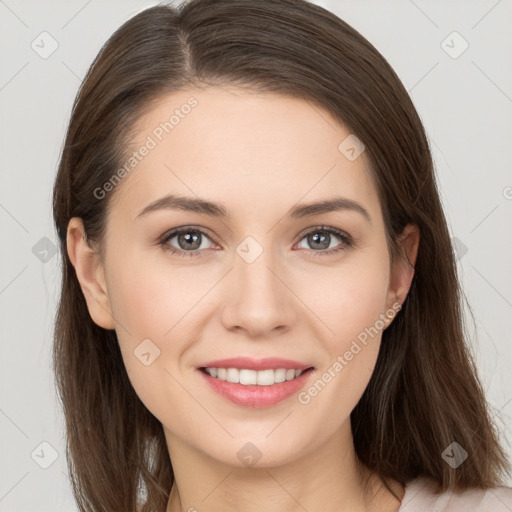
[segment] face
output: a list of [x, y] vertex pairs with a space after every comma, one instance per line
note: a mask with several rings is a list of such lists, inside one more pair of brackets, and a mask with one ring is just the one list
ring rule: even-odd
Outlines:
[[[149, 147], [113, 191], [106, 187], [112, 199], [104, 242], [104, 254], [90, 273], [78, 262], [77, 271], [94, 321], [105, 328], [115, 328], [128, 374], [140, 399], [163, 426], [168, 441], [182, 441], [199, 452], [230, 465], [243, 466], [240, 449], [252, 443], [260, 453], [259, 467], [276, 466], [315, 451], [342, 428], [348, 428], [349, 416], [368, 383], [377, 359], [382, 332], [403, 300], [412, 276], [406, 273], [392, 274], [380, 204], [363, 152], [357, 157], [343, 149], [351, 142], [350, 132], [317, 105], [282, 95], [241, 92], [233, 89], [185, 90], [166, 97], [139, 121], [133, 147]], [[306, 370], [296, 379], [270, 384], [265, 378], [283, 379], [291, 374], [270, 368], [287, 368], [287, 362], [263, 362], [262, 373], [226, 371], [228, 378], [256, 379], [257, 386], [225, 382], [198, 369], [218, 360], [243, 357], [260, 363], [263, 358], [287, 359], [291, 368]], [[155, 202], [169, 195], [217, 204], [200, 209], [172, 208], [173, 201]], [[70, 233], [70, 256], [76, 263], [82, 253]], [[337, 199], [337, 209], [301, 207]], [[251, 369], [250, 360], [224, 365], [232, 368]], [[171, 129], [164, 123], [178, 109]]]

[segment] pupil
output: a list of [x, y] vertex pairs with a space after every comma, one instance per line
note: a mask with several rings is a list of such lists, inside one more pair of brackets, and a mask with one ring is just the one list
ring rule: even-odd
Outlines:
[[197, 242], [199, 239], [198, 233], [191, 235], [190, 236], [190, 232], [185, 234], [181, 234], [179, 238], [180, 244], [181, 246], [183, 241], [187, 242], [184, 244], [186, 247], [187, 244], [194, 243], [194, 238], [195, 240], [195, 246], [191, 247], [190, 246], [187, 248], [192, 248], [193, 250], [197, 249], [200, 245], [200, 242], [198, 245]]
[[[328, 239], [328, 235], [319, 235], [316, 233], [313, 235], [311, 235], [311, 239], [313, 240], [312, 245], [318, 244], [321, 246], [316, 248], [324, 249], [328, 247], [329, 245], [328, 241], [327, 244], [325, 243]], [[319, 242], [318, 240], [319, 238], [323, 239]]]

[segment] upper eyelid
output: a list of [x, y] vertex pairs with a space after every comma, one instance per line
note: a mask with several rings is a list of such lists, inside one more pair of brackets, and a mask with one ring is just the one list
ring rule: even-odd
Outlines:
[[169, 240], [180, 234], [180, 232], [195, 231], [207, 236], [209, 238], [214, 242], [218, 244], [216, 236], [210, 234], [209, 230], [191, 225], [192, 226], [184, 226], [175, 228], [164, 233], [160, 239], [161, 243]]

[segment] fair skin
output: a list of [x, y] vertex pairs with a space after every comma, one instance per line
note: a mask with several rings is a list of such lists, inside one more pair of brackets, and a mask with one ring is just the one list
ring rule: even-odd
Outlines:
[[[162, 424], [176, 477], [166, 512], [195, 510], [257, 512], [397, 511], [401, 503], [386, 490], [375, 474], [357, 469], [349, 416], [364, 391], [375, 366], [381, 339], [381, 331], [307, 404], [299, 403], [296, 394], [272, 406], [258, 409], [234, 404], [209, 388], [196, 368], [202, 361], [241, 356], [256, 358], [272, 356], [301, 361], [315, 368], [305, 386], [306, 391], [350, 347], [353, 340], [396, 304], [405, 301], [415, 270], [407, 263], [391, 266], [379, 200], [368, 170], [364, 152], [351, 162], [337, 148], [350, 132], [325, 111], [304, 100], [269, 93], [263, 94], [218, 87], [177, 92], [163, 99], [142, 117], [136, 128], [135, 147], [140, 147], [155, 128], [192, 95], [199, 103], [137, 166], [114, 191], [102, 251], [85, 243], [81, 220], [73, 217], [68, 228], [68, 254], [76, 270], [93, 321], [106, 329], [116, 329], [127, 373], [141, 401]], [[149, 203], [170, 193], [222, 203], [232, 217], [223, 219], [196, 212], [162, 209], [137, 217]], [[352, 208], [297, 219], [285, 215], [295, 205], [330, 199], [336, 195], [362, 205], [369, 218]], [[193, 248], [176, 236], [165, 242], [186, 256], [166, 252], [158, 242], [161, 236], [182, 225], [205, 231]], [[403, 251], [414, 265], [420, 237], [416, 227], [408, 224], [400, 241]], [[148, 338], [161, 352], [150, 366], [142, 364], [133, 351]], [[250, 235], [263, 251], [249, 264], [236, 249]], [[247, 466], [236, 454], [250, 441], [262, 455], [255, 465]], [[321, 226], [338, 228], [356, 241], [349, 247], [336, 235], [323, 232]], [[328, 236], [325, 246], [317, 247], [308, 233]], [[404, 488], [390, 480], [391, 486], [401, 498]], [[363, 491], [363, 477], [369, 477], [369, 493]], [[335, 247], [344, 249], [329, 255], [320, 254]], [[200, 255], [185, 257], [199, 246]]]

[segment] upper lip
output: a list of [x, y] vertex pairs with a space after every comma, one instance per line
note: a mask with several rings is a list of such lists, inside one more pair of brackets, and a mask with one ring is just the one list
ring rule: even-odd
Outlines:
[[292, 360], [281, 358], [270, 357], [266, 358], [256, 359], [248, 357], [238, 357], [236, 358], [232, 358], [210, 361], [198, 366], [198, 368], [203, 368], [207, 367], [214, 368], [232, 368], [256, 370], [275, 369], [296, 369], [305, 370], [313, 366]]

